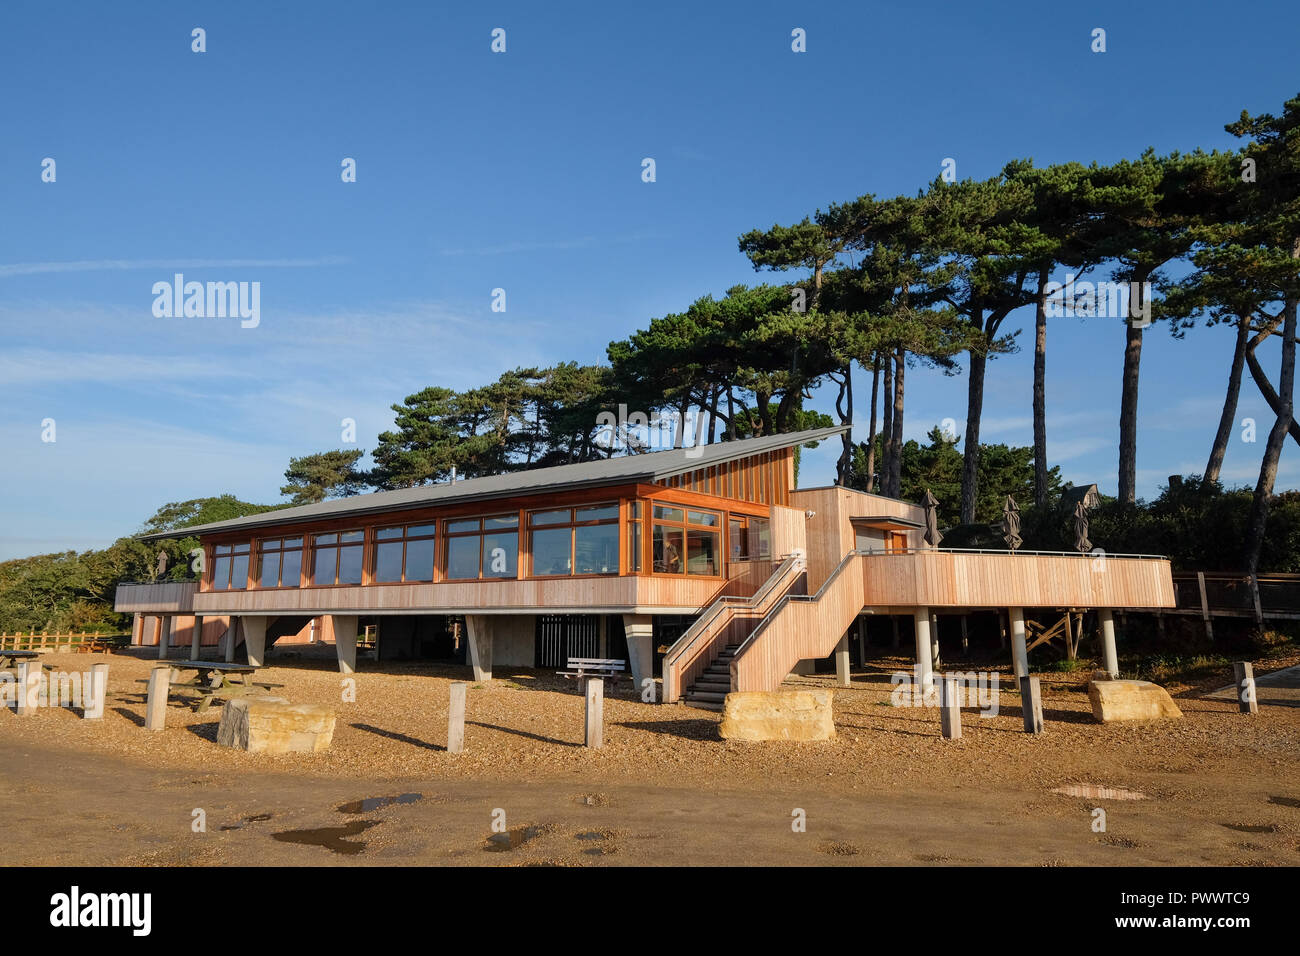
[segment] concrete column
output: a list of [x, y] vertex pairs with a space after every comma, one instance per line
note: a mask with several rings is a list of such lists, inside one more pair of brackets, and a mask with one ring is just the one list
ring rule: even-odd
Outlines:
[[479, 682], [492, 680], [493, 653], [493, 644], [492, 623], [486, 615], [466, 615], [469, 659], [473, 669], [474, 680]]
[[929, 691], [934, 685], [934, 678], [931, 651], [932, 653], [930, 612], [928, 608], [917, 608], [914, 613], [916, 668], [922, 692]]
[[1020, 684], [1020, 678], [1027, 676], [1029, 672], [1027, 659], [1026, 639], [1023, 608], [1008, 608], [1008, 617], [1011, 639], [1014, 670], [1017, 686]]
[[631, 675], [638, 698], [643, 692], [643, 680], [653, 678], [654, 649], [653, 644], [653, 617], [649, 615], [625, 615], [623, 617]]
[[835, 657], [837, 682], [840, 687], [850, 687], [850, 666], [848, 637], [846, 633], [841, 639], [835, 650]]
[[107, 683], [109, 667], [108, 663], [96, 663], [92, 667], [88, 688], [83, 688], [83, 719], [101, 719], [103, 715], [107, 689]]
[[898, 617], [894, 615], [890, 615], [890, 621], [892, 630], [891, 643], [892, 649], [898, 650], [900, 646], [900, 631]]
[[248, 663], [253, 666], [260, 666], [264, 664], [266, 633], [268, 621], [267, 616], [241, 616], [240, 620], [244, 635]]
[[1102, 648], [1105, 668], [1113, 680], [1119, 676], [1114, 625], [1112, 611], [1108, 609], [1099, 609], [1098, 613], [1101, 633]]
[[199, 660], [203, 626], [203, 617], [195, 615], [190, 651], [190, 660]]
[[238, 618], [232, 616], [228, 618], [228, 626], [222, 640], [222, 654], [224, 662], [233, 662], [236, 642], [236, 635], [238, 624]]
[[354, 673], [356, 668], [356, 650], [359, 621], [358, 616], [350, 615], [331, 615], [331, 626], [334, 638], [339, 669], [339, 673], [348, 674]]
[[173, 625], [173, 618], [169, 615], [164, 616], [160, 616], [160, 620], [158, 647], [158, 652], [157, 656], [160, 660], [166, 657], [171, 641], [171, 636]]
[[943, 669], [943, 665], [940, 651], [939, 636], [939, 630], [937, 614], [931, 614], [931, 634], [932, 656], [932, 666], [941, 670]]
[[961, 641], [963, 654], [967, 653], [969, 649], [968, 630], [968, 616], [964, 614], [960, 616], [961, 632]]
[[147, 695], [145, 729], [151, 731], [160, 731], [164, 729], [165, 721], [165, 711], [169, 690], [171, 667], [162, 666], [151, 669], [147, 687]]

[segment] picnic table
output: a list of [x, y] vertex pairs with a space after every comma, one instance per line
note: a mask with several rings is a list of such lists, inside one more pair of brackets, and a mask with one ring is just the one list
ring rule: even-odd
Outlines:
[[[227, 700], [236, 697], [259, 695], [284, 685], [250, 680], [259, 668], [253, 665], [223, 662], [180, 659], [159, 661], [159, 666], [170, 666], [169, 689], [179, 689], [182, 693], [191, 692], [199, 699], [194, 712], [203, 714], [217, 697]], [[177, 671], [195, 671], [193, 676], [177, 680]], [[240, 678], [240, 682], [236, 683], [234, 677]]]
[[36, 651], [26, 650], [0, 650], [0, 670], [7, 670], [13, 668], [19, 660], [29, 660], [35, 658], [39, 658], [40, 653]]
[[587, 680], [594, 678], [608, 679], [613, 686], [621, 678], [631, 678], [625, 672], [625, 661], [618, 659], [603, 659], [569, 658], [567, 662], [570, 670], [556, 672], [557, 675], [578, 680], [580, 686], [585, 694]]

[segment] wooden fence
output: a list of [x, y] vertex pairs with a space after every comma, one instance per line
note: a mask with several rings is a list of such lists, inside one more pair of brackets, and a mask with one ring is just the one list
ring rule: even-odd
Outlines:
[[130, 643], [131, 636], [129, 632], [108, 634], [91, 632], [47, 633], [42, 632], [38, 634], [0, 634], [0, 650], [40, 650], [52, 652], [74, 650], [81, 646], [95, 641], [106, 642], [115, 646], [123, 646]]

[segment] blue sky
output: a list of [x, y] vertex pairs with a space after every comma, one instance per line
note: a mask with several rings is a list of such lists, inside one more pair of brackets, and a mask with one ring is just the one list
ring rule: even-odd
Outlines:
[[[1300, 15], [1294, 4], [1126, 3], [831, 4], [479, 4], [4, 3], [0, 17], [0, 334], [0, 440], [5, 450], [0, 558], [105, 544], [132, 531], [163, 502], [228, 492], [248, 500], [275, 502], [288, 457], [340, 446], [340, 419], [355, 418], [362, 448], [391, 423], [390, 404], [427, 385], [475, 386], [514, 366], [603, 359], [606, 344], [707, 293], [762, 279], [737, 250], [736, 236], [862, 194], [914, 193], [952, 156], [961, 177], [993, 175], [1008, 159], [1110, 161], [1142, 151], [1233, 146], [1222, 127], [1242, 110], [1271, 111], [1300, 89], [1293, 51]], [[1229, 329], [1197, 329], [1181, 342], [1157, 326], [1146, 334], [1140, 408], [1139, 493], [1150, 497], [1167, 475], [1204, 469], [1233, 341]], [[1049, 328], [1049, 456], [1067, 478], [1115, 489], [1123, 329], [1117, 320], [1062, 318]], [[261, 282], [261, 325], [247, 329], [231, 318], [155, 318], [151, 287], [178, 272], [188, 280]], [[1012, 317], [1025, 349], [989, 365], [983, 439], [1029, 445], [1032, 315]], [[908, 379], [907, 437], [920, 437], [944, 417], [964, 423], [965, 379], [919, 370]], [[1229, 483], [1253, 483], [1270, 417], [1248, 381], [1239, 415], [1261, 422], [1259, 443], [1233, 442], [1224, 471]], [[802, 484], [828, 483], [835, 450], [824, 447], [805, 455]], [[1297, 454], [1286, 449], [1279, 484], [1297, 486]], [[1107, 53], [1090, 52], [1092, 28], [1107, 30]], [[357, 183], [340, 182], [343, 157], [357, 160]], [[506, 29], [507, 53], [489, 51], [494, 27]], [[506, 289], [507, 313], [491, 312], [491, 289]], [[207, 53], [191, 52], [192, 28], [206, 29]], [[642, 157], [656, 159], [657, 182], [641, 182]], [[790, 51], [793, 28], [807, 30], [807, 53]], [[41, 182], [43, 158], [56, 160], [57, 182]], [[56, 420], [56, 442], [41, 441], [45, 418]]]

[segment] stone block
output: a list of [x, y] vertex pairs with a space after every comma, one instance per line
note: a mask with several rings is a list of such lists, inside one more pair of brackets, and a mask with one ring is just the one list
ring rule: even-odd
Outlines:
[[1138, 721], [1165, 718], [1182, 718], [1182, 713], [1165, 689], [1148, 681], [1126, 680], [1092, 681], [1087, 689], [1094, 717], [1104, 723], [1123, 721]]
[[225, 702], [218, 731], [217, 744], [256, 753], [320, 752], [329, 749], [335, 725], [335, 713], [325, 706], [310, 704], [291, 704], [282, 698], [266, 697], [244, 697]]
[[779, 740], [802, 741], [830, 740], [835, 736], [832, 714], [832, 692], [819, 690], [735, 692], [726, 696], [720, 734], [725, 739], [755, 741]]

